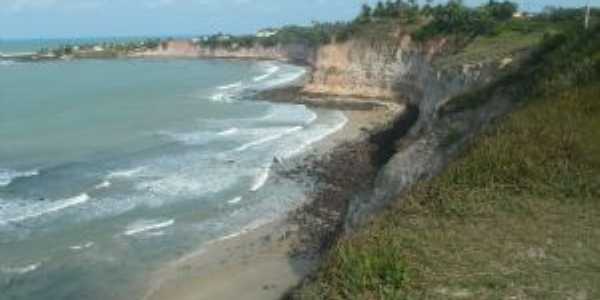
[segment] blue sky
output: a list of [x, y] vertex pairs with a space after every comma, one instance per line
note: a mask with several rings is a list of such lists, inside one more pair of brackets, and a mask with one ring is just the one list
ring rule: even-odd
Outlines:
[[[321, 21], [348, 20], [356, 15], [361, 3], [368, 2], [373, 4], [376, 0], [0, 0], [0, 38], [39, 38], [72, 37], [127, 36], [186, 35], [221, 32], [242, 33], [251, 33], [261, 28], [289, 24], [309, 24], [312, 20]], [[514, 0], [529, 10], [538, 10], [547, 5], [564, 6], [583, 6], [587, 0]], [[470, 5], [478, 4], [486, 0], [465, 0]], [[600, 0], [590, 0], [593, 5], [600, 6]]]

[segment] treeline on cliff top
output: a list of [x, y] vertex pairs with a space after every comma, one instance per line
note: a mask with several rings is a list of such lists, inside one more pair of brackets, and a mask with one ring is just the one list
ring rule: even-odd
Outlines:
[[[515, 2], [490, 0], [487, 4], [476, 7], [468, 7], [460, 0], [451, 0], [443, 4], [434, 5], [429, 1], [421, 6], [414, 0], [383, 1], [378, 2], [374, 7], [363, 5], [360, 14], [351, 22], [319, 23], [315, 22], [312, 26], [287, 26], [280, 29], [276, 34], [266, 37], [257, 37], [252, 35], [240, 36], [228, 36], [225, 40], [222, 34], [214, 35], [199, 43], [206, 46], [227, 48], [250, 47], [257, 45], [268, 47], [279, 45], [299, 44], [313, 46], [345, 41], [352, 38], [375, 40], [393, 40], [393, 35], [401, 31], [411, 33], [415, 39], [423, 41], [438, 36], [449, 36], [458, 39], [468, 40], [481, 35], [495, 36], [507, 31], [514, 32], [529, 33], [534, 31], [549, 30], [555, 27], [562, 27], [583, 22], [584, 14], [583, 9], [548, 7], [538, 14], [518, 13], [518, 6]], [[592, 14], [600, 17], [600, 10], [594, 9]]]
[[88, 54], [100, 57], [112, 57], [120, 55], [118, 54], [130, 53], [136, 51], [152, 50], [158, 48], [162, 42], [160, 38], [146, 38], [148, 39], [124, 42], [104, 42], [99, 44], [89, 43], [77, 45], [65, 44], [53, 49], [43, 48], [38, 51], [38, 54], [43, 55], [52, 55], [56, 57], [69, 56], [75, 55], [76, 56], [84, 56]]
[[[568, 29], [546, 38], [527, 62], [512, 75], [491, 86], [487, 92], [474, 94], [469, 98], [482, 104], [500, 95], [518, 102], [517, 110], [488, 128], [438, 177], [415, 185], [384, 212], [349, 236], [343, 237], [334, 244], [316, 275], [288, 297], [294, 299], [549, 299], [600, 299], [600, 230], [600, 132], [600, 23], [585, 31], [582, 23], [576, 28]], [[472, 105], [450, 113], [463, 113], [478, 106]], [[448, 147], [452, 140], [441, 147]]]
[[[399, 32], [409, 33], [417, 40], [422, 41], [441, 36], [457, 41], [459, 45], [465, 45], [477, 37], [492, 37], [509, 34], [527, 35], [532, 33], [551, 32], [583, 23], [584, 13], [583, 9], [548, 7], [538, 14], [518, 13], [518, 5], [514, 2], [492, 0], [478, 7], [470, 7], [464, 4], [462, 0], [450, 0], [443, 4], [433, 5], [431, 0], [426, 1], [425, 5], [419, 5], [416, 0], [379, 1], [374, 7], [365, 4], [356, 18], [348, 22], [321, 23], [315, 22], [310, 26], [286, 26], [278, 29], [274, 35], [260, 37], [255, 35], [232, 36], [220, 33], [195, 39], [196, 43], [204, 47], [233, 49], [248, 48], [258, 45], [265, 47], [272, 47], [284, 45], [301, 45], [312, 47], [326, 44], [343, 42], [352, 39], [363, 39], [373, 43], [394, 41]], [[124, 53], [156, 49], [170, 39], [150, 38], [142, 41], [122, 43], [104, 43], [100, 45], [64, 45], [56, 49], [43, 49], [39, 54], [52, 54], [56, 57], [92, 52], [100, 46], [103, 53], [114, 56]], [[592, 21], [600, 20], [600, 9], [592, 9]]]

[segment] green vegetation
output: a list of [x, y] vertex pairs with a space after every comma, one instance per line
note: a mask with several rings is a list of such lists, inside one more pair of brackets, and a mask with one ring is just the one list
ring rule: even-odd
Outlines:
[[276, 35], [265, 37], [257, 37], [252, 35], [234, 36], [219, 34], [209, 36], [205, 39], [199, 42], [199, 44], [213, 48], [248, 48], [256, 45], [260, 45], [266, 47], [273, 47], [279, 45], [299, 44], [314, 47], [322, 44], [326, 44], [330, 43], [333, 36], [345, 29], [346, 23], [341, 22], [337, 23], [315, 23], [311, 26], [286, 26], [278, 30]]
[[416, 38], [422, 40], [440, 35], [457, 34], [468, 37], [492, 33], [499, 25], [512, 19], [513, 15], [517, 10], [517, 5], [511, 2], [506, 1], [502, 2], [491, 1], [487, 4], [476, 8], [471, 8], [463, 5], [462, 1], [452, 0], [444, 5], [439, 5], [427, 11], [432, 15], [432, 20], [415, 33]]
[[38, 51], [38, 55], [51, 55], [55, 57], [72, 56], [78, 58], [106, 58], [115, 57], [136, 51], [141, 51], [158, 48], [161, 42], [161, 39], [147, 39], [143, 41], [133, 42], [135, 41], [119, 43], [119, 42], [95, 44], [86, 44], [76, 45], [66, 44], [53, 49], [49, 49], [45, 48]]
[[[290, 45], [300, 45], [313, 48], [326, 44], [343, 42], [352, 39], [367, 41], [371, 45], [386, 45], [397, 46], [399, 34], [411, 34], [415, 39], [423, 42], [442, 37], [450, 41], [449, 55], [444, 55], [436, 66], [443, 68], [491, 59], [496, 60], [502, 59], [524, 49], [528, 49], [540, 42], [545, 34], [562, 31], [565, 27], [583, 23], [583, 10], [577, 9], [547, 8], [542, 14], [517, 18], [512, 17], [518, 7], [513, 2], [492, 0], [480, 7], [468, 7], [459, 0], [453, 0], [434, 6], [430, 0], [421, 6], [415, 0], [388, 0], [384, 2], [378, 2], [374, 7], [363, 5], [361, 13], [351, 22], [315, 23], [310, 26], [287, 26], [274, 30], [277, 34], [264, 36], [247, 35], [235, 36], [220, 33], [195, 39], [198, 44], [206, 47], [231, 49], [250, 48], [256, 46], [270, 47]], [[138, 43], [107, 43], [96, 45], [67, 45], [51, 50], [43, 50], [38, 54], [52, 54], [56, 57], [68, 56], [83, 57], [114, 57], [131, 52], [155, 49], [168, 40], [149, 39]], [[594, 10], [592, 20], [600, 20], [600, 10]], [[98, 46], [104, 50], [97, 52]]]
[[[567, 31], [549, 36], [522, 69], [482, 92], [472, 94], [470, 99], [484, 102], [483, 98], [498, 92], [513, 97], [523, 104], [520, 109], [480, 136], [466, 152], [437, 178], [417, 185], [390, 209], [352, 236], [340, 240], [330, 252], [316, 279], [295, 294], [298, 299], [600, 299], [600, 178], [600, 25], [588, 31]], [[461, 106], [460, 110], [476, 107]]]
[[600, 69], [600, 56], [597, 51], [600, 47], [600, 23], [587, 31], [573, 25], [566, 27], [563, 32], [545, 35], [541, 44], [530, 57], [519, 69], [506, 75], [490, 85], [455, 98], [439, 111], [441, 116], [455, 112], [478, 107], [491, 99], [493, 94], [502, 90], [506, 93], [510, 93], [514, 99], [522, 99], [528, 95], [541, 94], [550, 90], [568, 89], [571, 85], [592, 80]]
[[[415, 0], [401, 0], [389, 1], [379, 3], [373, 8], [368, 5], [363, 5], [361, 13], [352, 22], [322, 23], [315, 23], [311, 26], [287, 26], [279, 29], [276, 35], [265, 37], [258, 37], [251, 35], [237, 36], [225, 35], [221, 33], [209, 36], [201, 40], [199, 44], [214, 48], [246, 48], [258, 45], [269, 47], [280, 45], [300, 44], [312, 47], [337, 42], [342, 42], [352, 38], [362, 39], [366, 38], [375, 41], [388, 41], [397, 31], [413, 32], [417, 38], [424, 40], [441, 34], [473, 32], [472, 36], [489, 31], [510, 20], [516, 9], [516, 5], [510, 2], [499, 2], [493, 1], [479, 8], [469, 8], [460, 1], [451, 1], [447, 4], [433, 7], [429, 4], [420, 7]], [[472, 28], [481, 28], [484, 22], [486, 30], [476, 31]]]
[[[426, 5], [418, 6], [417, 1], [407, 0], [388, 1], [378, 3], [373, 7], [365, 4], [356, 18], [349, 22], [327, 23], [316, 23], [311, 26], [289, 26], [281, 28], [275, 35], [269, 37], [214, 35], [202, 40], [199, 44], [215, 48], [245, 48], [257, 45], [268, 47], [283, 45], [298, 44], [313, 47], [326, 44], [343, 42], [352, 39], [364, 40], [373, 45], [396, 43], [398, 34], [403, 33], [412, 34], [414, 38], [424, 42], [431, 39], [444, 38], [450, 41], [449, 53], [436, 62], [437, 67], [444, 68], [459, 65], [493, 60], [498, 61], [539, 44], [545, 35], [562, 31], [566, 28], [572, 28], [583, 23], [583, 11], [579, 9], [568, 9], [548, 8], [541, 14], [532, 17], [525, 13], [520, 17], [513, 17], [518, 8], [515, 3], [507, 1], [491, 1], [478, 7], [469, 7], [457, 0], [434, 6], [428, 1]], [[600, 11], [594, 10], [594, 20], [600, 18]]]

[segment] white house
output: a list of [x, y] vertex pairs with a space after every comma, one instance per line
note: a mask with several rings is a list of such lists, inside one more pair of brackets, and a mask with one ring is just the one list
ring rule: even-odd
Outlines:
[[230, 35], [219, 35], [217, 38], [218, 41], [227, 41], [231, 40], [232, 36]]
[[263, 38], [270, 37], [275, 35], [280, 31], [273, 29], [264, 29], [262, 30], [261, 30], [256, 33], [256, 37]]
[[513, 18], [518, 19], [522, 19], [527, 18], [527, 13], [521, 12], [516, 12], [513, 14]]

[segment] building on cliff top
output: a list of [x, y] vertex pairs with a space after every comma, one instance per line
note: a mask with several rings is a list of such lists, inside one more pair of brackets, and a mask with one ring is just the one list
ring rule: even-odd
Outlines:
[[264, 29], [262, 30], [261, 30], [256, 33], [256, 37], [263, 38], [270, 37], [276, 35], [279, 31], [275, 29]]

